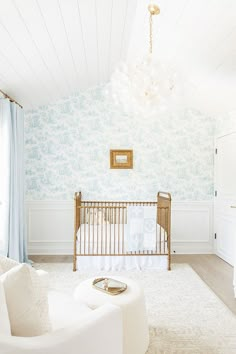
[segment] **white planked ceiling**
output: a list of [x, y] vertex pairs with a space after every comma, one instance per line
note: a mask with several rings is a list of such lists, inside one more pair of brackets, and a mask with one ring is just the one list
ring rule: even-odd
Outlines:
[[[0, 88], [21, 103], [26, 109], [38, 106], [98, 84], [108, 81], [116, 65], [127, 58], [132, 59], [145, 54], [148, 50], [148, 14], [147, 10], [148, 0], [0, 0]], [[155, 55], [164, 61], [170, 62], [194, 84], [196, 104], [210, 112], [216, 113], [227, 110], [236, 110], [236, 0], [155, 0], [161, 9], [161, 14], [154, 18], [154, 47]]]

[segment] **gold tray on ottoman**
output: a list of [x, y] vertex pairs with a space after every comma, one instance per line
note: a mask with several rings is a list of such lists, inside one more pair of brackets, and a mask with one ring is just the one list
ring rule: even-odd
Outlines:
[[102, 278], [96, 278], [93, 282], [93, 287], [98, 290], [106, 293], [112, 295], [117, 295], [123, 292], [127, 289], [127, 284], [126, 284], [122, 282], [111, 278], [104, 277]]

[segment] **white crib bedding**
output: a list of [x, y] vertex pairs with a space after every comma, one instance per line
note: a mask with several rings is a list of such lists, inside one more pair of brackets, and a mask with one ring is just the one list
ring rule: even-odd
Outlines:
[[81, 224], [77, 232], [77, 252], [81, 254], [113, 254], [124, 253], [122, 254], [136, 253], [152, 252], [157, 253], [166, 254], [168, 250], [167, 245], [167, 233], [158, 223], [156, 228], [150, 232], [146, 232], [142, 234], [134, 234], [130, 235], [130, 229], [128, 224], [103, 224], [97, 225]]

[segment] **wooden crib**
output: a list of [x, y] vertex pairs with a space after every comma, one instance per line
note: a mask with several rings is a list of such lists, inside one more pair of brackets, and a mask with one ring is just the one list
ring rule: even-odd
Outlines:
[[[74, 199], [74, 211], [75, 215], [74, 222], [74, 242], [73, 271], [76, 271], [77, 265], [77, 257], [84, 256], [167, 256], [168, 270], [171, 270], [171, 197], [170, 193], [162, 192], [158, 192], [156, 201], [96, 201], [82, 200], [82, 196], [81, 192], [76, 192]], [[147, 232], [152, 229], [152, 235], [148, 242], [145, 238], [145, 231], [140, 226], [141, 240], [136, 237], [139, 226], [138, 224], [135, 230], [135, 220], [140, 224], [139, 213], [149, 213], [148, 208], [152, 206], [152, 213], [154, 209], [154, 218], [144, 218], [144, 222]], [[134, 232], [132, 234], [132, 227], [129, 225], [133, 225]], [[150, 233], [147, 234], [149, 238]]]

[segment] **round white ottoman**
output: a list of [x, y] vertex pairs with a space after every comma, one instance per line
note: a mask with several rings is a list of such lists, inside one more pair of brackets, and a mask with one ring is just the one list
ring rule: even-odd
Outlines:
[[75, 291], [74, 295], [76, 300], [86, 304], [91, 308], [94, 309], [106, 303], [111, 303], [118, 306], [122, 309], [123, 325], [123, 332], [124, 354], [145, 354], [148, 348], [149, 342], [149, 335], [147, 318], [143, 290], [135, 281], [121, 277], [108, 276], [121, 281], [127, 284], [127, 289], [119, 295], [110, 295], [95, 289], [92, 284], [95, 278], [89, 279], [79, 284]]

